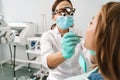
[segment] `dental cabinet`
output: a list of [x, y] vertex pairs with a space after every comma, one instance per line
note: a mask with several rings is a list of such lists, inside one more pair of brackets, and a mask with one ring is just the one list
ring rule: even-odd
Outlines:
[[[13, 54], [12, 56], [13, 66], [14, 80], [17, 80], [16, 75], [16, 70], [17, 70], [23, 67], [24, 65], [25, 67], [28, 63], [28, 70], [29, 68], [29, 62], [30, 64], [29, 59], [29, 54], [25, 54], [27, 58], [27, 60], [25, 59], [26, 60], [22, 59], [19, 58], [18, 60], [17, 55], [18, 53], [21, 54], [18, 50], [18, 48], [21, 48], [18, 46], [22, 46], [23, 49], [25, 46], [25, 50], [27, 50], [27, 40], [29, 37], [33, 37], [37, 32], [37, 25], [31, 22], [9, 22], [7, 23], [9, 27], [10, 27], [14, 35], [14, 38], [11, 44], [12, 48], [13, 46], [13, 52], [12, 50]], [[16, 62], [19, 62], [22, 63], [16, 66]]]
[[41, 63], [40, 59], [38, 60], [37, 61], [36, 58], [39, 56], [39, 58], [41, 57], [40, 48], [40, 37], [32, 37], [27, 39], [28, 49], [27, 48], [26, 53], [32, 55], [37, 55], [33, 58], [35, 58], [35, 59], [35, 60], [30, 60], [29, 58], [29, 63], [38, 64], [42, 65], [41, 64]]

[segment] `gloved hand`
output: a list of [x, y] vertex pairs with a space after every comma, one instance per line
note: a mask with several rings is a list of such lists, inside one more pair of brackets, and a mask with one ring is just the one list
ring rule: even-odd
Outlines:
[[79, 43], [80, 42], [80, 38], [79, 37], [78, 38], [76, 34], [72, 32], [69, 32], [67, 33], [63, 36], [61, 44], [62, 44], [62, 54], [65, 59], [70, 58], [71, 58], [75, 51], [75, 48], [78, 42]]

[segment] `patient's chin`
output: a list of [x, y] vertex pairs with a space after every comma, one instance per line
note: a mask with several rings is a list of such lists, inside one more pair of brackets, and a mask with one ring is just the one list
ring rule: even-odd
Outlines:
[[86, 48], [90, 50], [94, 50], [93, 45], [92, 44], [87, 42], [88, 41], [85, 41], [84, 46]]

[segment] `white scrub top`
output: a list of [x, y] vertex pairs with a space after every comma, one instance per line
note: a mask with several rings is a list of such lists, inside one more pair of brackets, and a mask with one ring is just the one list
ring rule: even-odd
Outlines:
[[95, 68], [87, 73], [85, 73], [81, 75], [74, 76], [66, 79], [64, 80], [89, 80], [88, 77], [91, 73], [95, 72], [98, 68], [97, 66], [96, 68]]
[[47, 79], [48, 80], [62, 80], [67, 78], [73, 76], [81, 74], [81, 69], [79, 63], [78, 64], [79, 60], [78, 61], [79, 57], [79, 56], [83, 48], [82, 49], [82, 44], [81, 42], [77, 44], [75, 51], [75, 54], [71, 57], [73, 58], [67, 59], [62, 63], [54, 69], [50, 69], [47, 64], [47, 56], [50, 54], [54, 54], [59, 51], [60, 51], [62, 46], [61, 45], [61, 40], [62, 38], [60, 33], [59, 32], [57, 27], [56, 26], [53, 30], [49, 30], [48, 32], [43, 33], [43, 36], [42, 34], [40, 42], [41, 44], [41, 52], [42, 56], [41, 60], [42, 59], [41, 61], [44, 67], [47, 67], [49, 70], [49, 75]]

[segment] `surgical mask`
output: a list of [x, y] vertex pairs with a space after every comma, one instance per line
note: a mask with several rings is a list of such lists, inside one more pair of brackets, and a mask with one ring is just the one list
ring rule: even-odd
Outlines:
[[[88, 72], [90, 69], [90, 65], [91, 65], [89, 60], [86, 58], [85, 57], [82, 52], [79, 57], [79, 64], [81, 68], [82, 72]], [[91, 50], [87, 51], [90, 53], [88, 54], [95, 55], [95, 52]]]
[[56, 25], [62, 29], [64, 30], [67, 29], [72, 26], [74, 22], [73, 17], [74, 16], [70, 16], [69, 15], [65, 16], [58, 16], [56, 21]]

